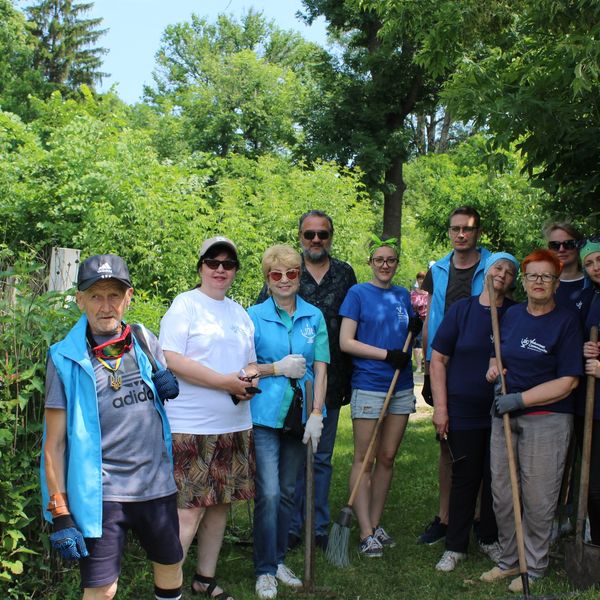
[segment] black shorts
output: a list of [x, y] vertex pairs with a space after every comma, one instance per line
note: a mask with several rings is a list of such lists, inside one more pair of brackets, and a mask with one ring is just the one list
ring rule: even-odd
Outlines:
[[139, 502], [125, 502], [103, 501], [102, 538], [85, 538], [89, 556], [79, 561], [82, 588], [94, 588], [111, 584], [119, 577], [127, 533], [131, 529], [135, 534], [150, 561], [166, 565], [175, 564], [183, 560], [183, 553], [179, 538], [179, 525], [176, 500], [177, 494], [161, 498]]

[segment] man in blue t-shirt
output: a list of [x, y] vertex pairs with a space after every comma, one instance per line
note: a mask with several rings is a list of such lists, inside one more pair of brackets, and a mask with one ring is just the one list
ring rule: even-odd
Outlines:
[[[452, 251], [432, 265], [426, 275], [421, 289], [429, 293], [429, 303], [423, 329], [423, 346], [426, 358], [423, 396], [428, 404], [433, 405], [429, 376], [429, 362], [432, 350], [431, 344], [447, 309], [457, 300], [481, 293], [484, 279], [483, 274], [485, 261], [491, 255], [486, 249], [476, 246], [481, 234], [480, 215], [472, 206], [461, 206], [451, 211], [448, 230]], [[432, 544], [445, 538], [448, 519], [450, 490], [451, 486], [451, 461], [446, 443], [440, 439], [439, 486], [439, 512], [418, 539], [418, 543]]]

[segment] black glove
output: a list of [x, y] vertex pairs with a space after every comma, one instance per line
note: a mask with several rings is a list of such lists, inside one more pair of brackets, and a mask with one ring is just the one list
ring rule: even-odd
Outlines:
[[423, 322], [420, 317], [414, 316], [409, 318], [408, 331], [412, 333], [413, 337], [413, 341], [418, 336], [421, 331], [423, 326]]
[[62, 558], [70, 560], [77, 560], [88, 556], [88, 551], [86, 547], [84, 539], [81, 533], [77, 528], [70, 515], [65, 515], [54, 519], [53, 526], [54, 531], [49, 537], [52, 547], [59, 552]]
[[495, 398], [495, 402], [496, 408], [499, 414], [503, 414], [509, 412], [522, 409], [525, 407], [522, 395], [522, 393], [510, 393], [508, 394], [500, 395]]
[[390, 364], [396, 369], [401, 370], [405, 368], [408, 364], [411, 358], [410, 354], [400, 349], [392, 349], [387, 351], [385, 361]]
[[162, 369], [157, 371], [153, 374], [152, 379], [158, 393], [159, 397], [163, 404], [167, 400], [176, 398], [179, 393], [179, 386], [177, 378], [171, 370], [167, 368], [168, 369]]
[[424, 400], [429, 406], [433, 406], [433, 398], [431, 388], [430, 376], [428, 374], [424, 375], [424, 379], [422, 391], [422, 396]]

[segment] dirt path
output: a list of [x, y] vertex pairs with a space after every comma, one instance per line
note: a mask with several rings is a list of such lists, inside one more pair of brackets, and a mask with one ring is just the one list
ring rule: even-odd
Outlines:
[[409, 418], [414, 419], [431, 419], [434, 409], [425, 403], [422, 396], [423, 378], [423, 374], [419, 373], [414, 373], [414, 393], [417, 399], [416, 408], [416, 413]]

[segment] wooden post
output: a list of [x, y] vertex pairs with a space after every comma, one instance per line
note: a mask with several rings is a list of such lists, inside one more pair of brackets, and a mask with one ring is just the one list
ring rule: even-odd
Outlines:
[[81, 251], [77, 249], [53, 247], [51, 255], [49, 275], [48, 288], [49, 291], [66, 291], [74, 287], [76, 284]]

